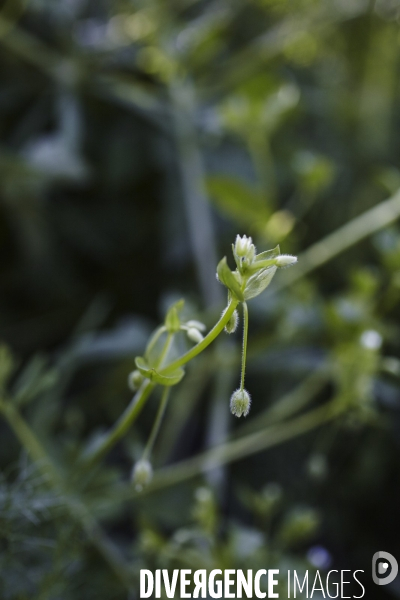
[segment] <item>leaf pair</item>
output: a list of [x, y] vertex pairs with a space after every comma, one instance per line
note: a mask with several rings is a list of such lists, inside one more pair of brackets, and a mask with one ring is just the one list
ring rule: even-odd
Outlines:
[[156, 369], [152, 367], [141, 357], [136, 357], [135, 361], [137, 369], [139, 370], [142, 375], [154, 383], [164, 386], [173, 386], [179, 383], [185, 374], [183, 369], [179, 368], [174, 371], [168, 375], [163, 375], [156, 371]]

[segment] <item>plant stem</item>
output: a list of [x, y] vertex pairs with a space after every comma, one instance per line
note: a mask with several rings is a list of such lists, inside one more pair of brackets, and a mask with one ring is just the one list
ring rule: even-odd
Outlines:
[[[200, 454], [194, 457], [164, 468], [156, 472], [153, 480], [148, 488], [146, 488], [145, 493], [150, 492], [179, 483], [185, 480], [201, 474], [205, 469], [209, 470], [231, 462], [236, 461], [294, 438], [328, 422], [342, 413], [344, 409], [334, 400], [325, 405], [284, 423], [267, 427], [257, 432], [242, 437]], [[133, 487], [122, 489], [118, 492], [119, 500], [127, 500], [137, 495]]]
[[[84, 457], [84, 461], [91, 466], [108, 452], [127, 432], [139, 414], [151, 392], [156, 385], [148, 380], [145, 380], [127, 408], [109, 432], [105, 436], [99, 446], [91, 453]], [[229, 320], [238, 304], [237, 300], [232, 299], [223, 315], [217, 323], [204, 339], [185, 354], [170, 364], [160, 371], [161, 374], [167, 374], [173, 371], [177, 368], [185, 364], [205, 349], [221, 332]], [[170, 335], [168, 337], [162, 354], [166, 353], [171, 342]]]
[[117, 548], [104, 533], [96, 520], [86, 507], [78, 498], [69, 496], [61, 469], [54, 464], [32, 430], [11, 402], [0, 400], [0, 410], [22, 445], [45, 475], [50, 485], [57, 491], [61, 493], [71, 517], [80, 524], [88, 538], [105, 560], [118, 578], [128, 590], [131, 586], [129, 569]]
[[247, 348], [248, 328], [248, 310], [246, 302], [243, 302], [243, 322], [244, 320], [243, 329], [243, 339], [242, 352], [241, 375], [241, 381], [240, 388], [243, 392], [244, 388], [245, 377], [246, 361]]
[[232, 298], [226, 310], [223, 314], [220, 319], [207, 335], [205, 336], [203, 340], [196, 345], [190, 350], [160, 371], [162, 375], [168, 374], [187, 363], [195, 357], [211, 344], [222, 331], [232, 315], [239, 302], [238, 300]]
[[281, 277], [279, 282], [274, 286], [273, 291], [274, 294], [278, 292], [327, 262], [339, 254], [365, 238], [392, 223], [400, 217], [400, 189], [393, 196], [355, 218], [325, 237], [320, 241], [312, 245], [299, 256], [299, 262], [295, 269], [289, 271], [287, 276]]
[[168, 401], [170, 393], [171, 387], [164, 387], [164, 388], [157, 414], [152, 428], [151, 433], [143, 453], [143, 459], [148, 459], [154, 445], [155, 440], [158, 434], [165, 411]]
[[131, 402], [123, 413], [108, 433], [104, 437], [100, 444], [96, 447], [94, 451], [83, 457], [84, 462], [91, 466], [105, 455], [127, 432], [138, 416], [155, 385], [155, 384], [146, 379], [136, 393]]

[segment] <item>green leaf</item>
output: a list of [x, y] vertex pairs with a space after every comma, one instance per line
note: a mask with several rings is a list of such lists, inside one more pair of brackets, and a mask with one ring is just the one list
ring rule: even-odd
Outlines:
[[255, 297], [265, 290], [270, 283], [277, 269], [277, 266], [270, 266], [265, 269], [254, 275], [248, 280], [244, 294], [245, 301]]
[[176, 333], [180, 328], [181, 323], [179, 318], [179, 314], [184, 306], [184, 301], [185, 300], [181, 299], [170, 307], [167, 312], [165, 320], [165, 325], [169, 333]]
[[236, 278], [234, 273], [232, 272], [227, 264], [227, 260], [225, 256], [219, 263], [217, 268], [217, 272], [219, 280], [228, 288], [234, 297], [240, 301], [244, 300], [243, 292], [241, 290], [239, 283]]
[[185, 373], [183, 369], [179, 368], [174, 371], [168, 375], [163, 375], [158, 372], [152, 367], [150, 367], [146, 361], [141, 357], [136, 357], [135, 362], [137, 368], [145, 377], [151, 381], [160, 385], [167, 386], [173, 386], [179, 383], [183, 377]]
[[281, 253], [279, 244], [276, 247], [270, 250], [265, 251], [255, 256], [255, 261], [267, 260], [275, 258]]
[[260, 230], [265, 226], [271, 213], [267, 203], [265, 201], [264, 195], [244, 182], [232, 177], [222, 176], [215, 176], [207, 178], [207, 187], [210, 197], [218, 208], [239, 223], [247, 226], [251, 226]]

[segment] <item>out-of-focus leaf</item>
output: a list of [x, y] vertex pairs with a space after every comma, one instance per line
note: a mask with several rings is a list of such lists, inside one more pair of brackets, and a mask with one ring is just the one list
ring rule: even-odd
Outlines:
[[208, 192], [212, 200], [220, 210], [239, 223], [260, 229], [265, 225], [271, 212], [268, 207], [262, 194], [246, 183], [235, 178], [221, 175], [209, 177], [207, 181]]

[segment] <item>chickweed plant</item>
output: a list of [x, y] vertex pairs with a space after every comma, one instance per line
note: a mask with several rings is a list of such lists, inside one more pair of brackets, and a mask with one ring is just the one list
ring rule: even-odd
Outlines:
[[[135, 357], [135, 368], [128, 376], [128, 386], [135, 394], [127, 408], [108, 433], [104, 434], [98, 442], [88, 450], [83, 460], [88, 466], [97, 462], [129, 431], [153, 390], [158, 386], [162, 387], [161, 399], [151, 432], [140, 459], [134, 466], [132, 472], [132, 480], [137, 491], [141, 491], [150, 483], [153, 473], [151, 462], [151, 453], [159, 431], [168, 402], [171, 388], [179, 383], [185, 375], [184, 366], [209, 346], [222, 332], [233, 333], [237, 328], [239, 320], [238, 307], [242, 304], [243, 320], [243, 334], [240, 385], [233, 393], [230, 400], [230, 411], [235, 417], [248, 416], [251, 402], [250, 395], [245, 388], [245, 375], [248, 329], [248, 312], [247, 301], [261, 294], [270, 283], [278, 268], [288, 267], [298, 262], [296, 257], [280, 253], [279, 246], [256, 255], [256, 249], [250, 237], [237, 235], [235, 242], [232, 246], [236, 268], [233, 272], [228, 266], [226, 256], [217, 265], [217, 280], [227, 288], [227, 305], [218, 321], [209, 332], [205, 335], [206, 325], [196, 320], [183, 320], [181, 315], [184, 304], [183, 299], [169, 307], [163, 324], [157, 328], [150, 337], [143, 356]], [[183, 333], [194, 346], [183, 354], [177, 353], [177, 337]]]
[[[236, 268], [233, 272], [228, 266], [226, 256], [221, 260], [217, 267], [217, 278], [227, 289], [227, 305], [219, 320], [204, 337], [205, 325], [197, 320], [182, 321], [180, 316], [184, 303], [182, 299], [169, 308], [163, 324], [151, 336], [143, 356], [135, 359], [136, 369], [128, 375], [128, 385], [136, 394], [131, 404], [112, 430], [102, 441], [90, 458], [92, 460], [99, 458], [124, 434], [136, 418], [152, 390], [158, 385], [164, 387], [160, 404], [150, 436], [141, 458], [134, 466], [132, 473], [132, 481], [139, 492], [150, 482], [152, 475], [152, 468], [150, 460], [151, 452], [159, 430], [168, 401], [170, 389], [181, 381], [184, 376], [184, 366], [209, 346], [221, 332], [233, 333], [237, 328], [239, 320], [238, 307], [242, 304], [243, 320], [243, 335], [240, 386], [233, 393], [230, 400], [230, 412], [237, 417], [248, 416], [251, 402], [250, 395], [245, 388], [245, 376], [248, 330], [248, 312], [247, 301], [261, 294], [270, 283], [277, 269], [293, 265], [297, 262], [297, 257], [281, 254], [279, 246], [256, 255], [256, 249], [251, 237], [237, 235], [235, 242], [232, 246]], [[187, 352], [173, 360], [175, 336], [183, 332], [195, 345]]]

